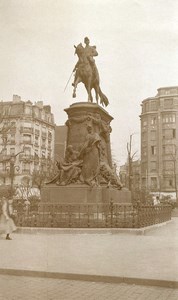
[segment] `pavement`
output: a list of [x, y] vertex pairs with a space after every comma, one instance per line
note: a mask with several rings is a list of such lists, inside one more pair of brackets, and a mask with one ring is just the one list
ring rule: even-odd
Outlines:
[[[22, 229], [12, 235], [13, 240], [7, 241], [1, 235], [0, 242], [0, 286], [4, 287], [0, 291], [0, 300], [31, 299], [104, 299], [171, 299], [178, 299], [178, 291], [171, 288], [178, 288], [178, 218], [174, 217], [171, 221], [161, 225], [150, 227], [146, 230], [133, 230], [133, 232], [125, 230], [75, 230], [53, 229], [47, 230], [43, 229], [39, 230], [35, 229], [28, 230]], [[37, 297], [28, 298], [29, 294], [18, 298], [18, 281], [23, 285], [22, 290], [26, 285], [26, 291], [31, 285], [36, 286], [36, 293]], [[50, 291], [50, 285], [53, 286], [52, 290], [57, 291], [55, 294], [42, 297], [42, 290], [44, 292], [47, 287]], [[15, 294], [8, 296], [8, 282], [10, 282], [16, 287]], [[104, 289], [105, 286], [110, 292], [106, 292], [107, 297], [99, 297], [96, 292]], [[76, 289], [80, 291], [80, 297], [75, 296], [71, 291]], [[117, 297], [119, 290], [127, 290], [122, 296]], [[65, 296], [58, 297], [54, 295], [62, 295], [66, 289]], [[86, 290], [89, 292], [85, 298]], [[78, 286], [82, 285], [82, 291]], [[92, 296], [91, 291], [95, 291]]]
[[178, 300], [178, 290], [176, 289], [158, 287], [144, 286], [134, 285], [130, 285], [122, 283], [121, 284], [117, 284], [98, 282], [91, 282], [68, 280], [44, 278], [39, 278], [19, 276], [14, 276], [0, 275], [0, 300]]

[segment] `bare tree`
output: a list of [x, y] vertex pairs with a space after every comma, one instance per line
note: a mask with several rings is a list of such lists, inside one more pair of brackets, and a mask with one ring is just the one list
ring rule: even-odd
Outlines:
[[[177, 178], [177, 149], [176, 145], [172, 145], [171, 147], [170, 145], [169, 151], [170, 157], [173, 164], [173, 174], [174, 182], [176, 197], [176, 202], [178, 202], [178, 193]], [[177, 204], [178, 206], [178, 203]]]
[[32, 186], [36, 186], [39, 190], [41, 195], [41, 190], [43, 186], [45, 183], [46, 182], [50, 180], [56, 175], [57, 169], [54, 165], [53, 162], [50, 167], [47, 171], [44, 171], [43, 167], [38, 170], [34, 170], [33, 174], [32, 175]]
[[0, 137], [2, 141], [2, 148], [0, 152], [0, 162], [2, 162], [3, 158], [2, 160], [2, 155], [3, 151], [6, 147], [8, 143], [8, 132], [11, 131], [9, 130], [15, 126], [11, 123], [10, 122], [8, 116], [9, 116], [9, 112], [8, 114], [5, 114], [5, 112], [1, 112], [3, 113], [0, 113]]
[[132, 145], [133, 137], [134, 133], [132, 134], [131, 134], [129, 138], [129, 142], [127, 142], [127, 146], [128, 160], [128, 187], [131, 192], [132, 192], [133, 175], [133, 164], [134, 158], [136, 155], [138, 151], [134, 151], [136, 152], [132, 153]]

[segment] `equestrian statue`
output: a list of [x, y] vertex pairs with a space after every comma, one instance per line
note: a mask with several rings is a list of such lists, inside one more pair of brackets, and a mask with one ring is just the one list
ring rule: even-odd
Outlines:
[[93, 57], [98, 55], [96, 48], [96, 46], [90, 46], [90, 41], [88, 37], [85, 37], [84, 42], [86, 46], [84, 48], [81, 42], [78, 46], [74, 46], [75, 48], [75, 53], [78, 57], [78, 61], [74, 68], [73, 72], [75, 72], [74, 82], [72, 84], [73, 88], [74, 86], [73, 94], [73, 98], [77, 97], [76, 96], [76, 90], [78, 83], [82, 82], [84, 84], [88, 94], [88, 102], [93, 102], [93, 99], [91, 91], [93, 88], [95, 91], [97, 105], [100, 97], [100, 104], [104, 106], [108, 106], [109, 102], [107, 98], [102, 92], [100, 87], [100, 83], [98, 70], [96, 66], [95, 61]]

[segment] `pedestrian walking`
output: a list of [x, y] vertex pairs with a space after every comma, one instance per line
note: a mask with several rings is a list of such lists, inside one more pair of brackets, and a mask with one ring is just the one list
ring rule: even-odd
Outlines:
[[1, 202], [2, 208], [2, 212], [0, 218], [0, 233], [5, 233], [6, 235], [6, 240], [11, 240], [10, 235], [12, 232], [16, 230], [16, 227], [14, 222], [12, 218], [13, 213], [13, 209], [12, 202], [13, 204], [13, 199], [7, 199], [4, 197], [3, 197]]

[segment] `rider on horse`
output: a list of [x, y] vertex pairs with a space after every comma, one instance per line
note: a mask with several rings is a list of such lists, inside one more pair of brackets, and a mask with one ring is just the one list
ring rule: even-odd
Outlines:
[[[96, 50], [96, 46], [91, 46], [89, 45], [90, 41], [88, 37], [85, 37], [84, 40], [85, 45], [86, 45], [84, 49], [85, 49], [85, 55], [86, 55], [89, 62], [92, 68], [93, 73], [94, 77], [98, 76], [98, 71], [93, 56], [98, 56], [98, 54]], [[78, 68], [81, 62], [78, 59], [78, 62], [77, 62], [73, 71], [74, 73], [75, 71], [74, 83], [72, 83], [72, 86], [74, 86], [75, 81], [78, 76]]]

